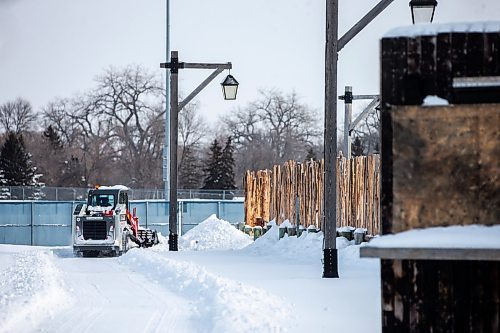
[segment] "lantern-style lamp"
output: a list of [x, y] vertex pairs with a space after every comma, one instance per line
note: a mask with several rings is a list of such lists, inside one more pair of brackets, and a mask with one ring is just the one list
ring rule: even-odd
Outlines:
[[233, 76], [229, 74], [221, 84], [225, 100], [235, 100], [236, 98], [239, 83], [237, 81]]
[[431, 23], [433, 20], [435, 9], [437, 5], [437, 0], [411, 0], [409, 4], [411, 11], [413, 24], [418, 23]]

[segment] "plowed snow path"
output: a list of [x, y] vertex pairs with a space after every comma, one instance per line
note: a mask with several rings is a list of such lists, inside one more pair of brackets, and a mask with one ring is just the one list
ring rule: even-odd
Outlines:
[[112, 331], [135, 332], [193, 332], [197, 331], [192, 326], [190, 302], [176, 295], [158, 284], [146, 279], [143, 275], [134, 272], [118, 262], [118, 258], [76, 258], [69, 255], [64, 255], [64, 250], [55, 263], [60, 270], [67, 286], [69, 293], [74, 299], [72, 306], [57, 314], [57, 320], [48, 320], [40, 324], [40, 330], [51, 332], [108, 332]]

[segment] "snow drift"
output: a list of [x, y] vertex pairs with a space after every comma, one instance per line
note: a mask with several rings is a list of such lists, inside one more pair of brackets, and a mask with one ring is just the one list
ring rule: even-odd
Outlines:
[[[151, 280], [160, 284], [183, 297], [189, 299], [193, 305], [192, 309], [194, 318], [199, 323], [200, 332], [279, 332], [284, 326], [291, 310], [285, 301], [262, 289], [251, 286], [210, 273], [204, 268], [193, 263], [174, 260], [143, 249], [133, 249], [120, 258], [120, 262], [131, 268], [137, 272], [145, 275]], [[266, 316], [266, 313], [272, 313], [272, 316]]]
[[34, 249], [13, 255], [13, 264], [0, 273], [0, 332], [22, 332], [35, 330], [39, 322], [48, 316], [52, 316], [70, 302], [71, 298], [65, 289], [59, 271], [53, 263], [53, 255], [51, 251], [38, 251]]

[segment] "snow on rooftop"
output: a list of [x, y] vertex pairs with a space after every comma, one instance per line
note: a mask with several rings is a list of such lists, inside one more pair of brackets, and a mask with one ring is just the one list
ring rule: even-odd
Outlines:
[[454, 32], [485, 32], [489, 33], [496, 32], [500, 32], [500, 21], [485, 21], [483, 22], [471, 22], [449, 23], [436, 23], [418, 24], [407, 26], [397, 27], [390, 30], [383, 36], [383, 38], [410, 37], [436, 35], [439, 33]]
[[122, 185], [114, 185], [112, 186], [99, 186], [99, 188], [97, 189], [104, 190], [128, 190], [130, 189], [126, 186]]
[[395, 234], [384, 235], [373, 239], [369, 242], [369, 247], [392, 248], [456, 248], [485, 249], [500, 249], [500, 225], [491, 226], [477, 225], [457, 226], [437, 227], [410, 230]]

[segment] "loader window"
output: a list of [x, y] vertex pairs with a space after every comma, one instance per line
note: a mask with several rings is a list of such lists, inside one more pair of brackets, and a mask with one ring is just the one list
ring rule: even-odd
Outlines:
[[115, 202], [114, 195], [110, 194], [94, 194], [96, 195], [92, 195], [90, 205], [96, 207], [96, 206], [105, 207], [113, 207], [115, 206]]

